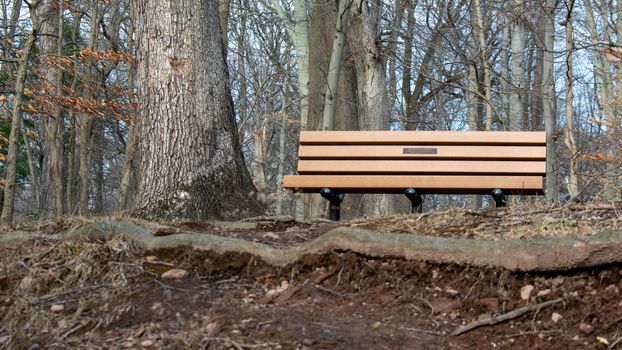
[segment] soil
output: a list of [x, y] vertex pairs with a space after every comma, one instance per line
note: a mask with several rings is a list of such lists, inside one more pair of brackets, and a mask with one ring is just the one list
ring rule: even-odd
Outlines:
[[[346, 251], [304, 257], [295, 264], [282, 268], [269, 266], [247, 254], [218, 255], [184, 249], [141, 250], [121, 238], [104, 241], [69, 242], [47, 239], [8, 244], [0, 246], [0, 347], [8, 349], [107, 349], [111, 348], [194, 349], [479, 349], [506, 348], [517, 349], [622, 348], [622, 270], [619, 265], [555, 274], [530, 274], [510, 272], [500, 269], [426, 263], [390, 258], [376, 259]], [[616, 208], [573, 210], [567, 209], [546, 213], [550, 226], [533, 211], [529, 215], [495, 211], [468, 212], [464, 210], [409, 216], [386, 217], [346, 222], [342, 224], [408, 234], [409, 230], [423, 222], [443, 228], [453, 218], [454, 236], [512, 235], [513, 222], [528, 220], [554, 229], [531, 231], [528, 235], [560, 235], [559, 231], [579, 227], [620, 228]], [[327, 221], [297, 222], [284, 218], [260, 218], [239, 224], [177, 222], [171, 225], [180, 229], [213, 233], [279, 245], [292, 245], [318, 236], [338, 225]], [[505, 314], [520, 308], [562, 298], [561, 302], [530, 311], [513, 319], [477, 328], [457, 336], [451, 335], [457, 328], [477, 320]], [[181, 280], [162, 280], [162, 273], [175, 268], [184, 269], [190, 274]], [[521, 298], [521, 288], [528, 285], [535, 287], [527, 299]], [[465, 229], [462, 220], [472, 220], [472, 224]]]

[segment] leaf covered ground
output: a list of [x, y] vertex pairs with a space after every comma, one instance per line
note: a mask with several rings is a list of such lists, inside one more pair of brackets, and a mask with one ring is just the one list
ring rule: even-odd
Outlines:
[[[145, 251], [119, 236], [113, 239], [55, 240], [59, 232], [84, 223], [72, 219], [38, 226], [28, 222], [15, 229], [39, 231], [47, 237], [1, 244], [0, 249], [0, 347], [8, 349], [65, 348], [100, 349], [116, 348], [221, 349], [342, 349], [531, 348], [553, 349], [582, 348], [622, 348], [622, 269], [616, 265], [557, 273], [518, 273], [499, 269], [427, 263], [394, 258], [372, 258], [344, 250], [305, 257], [286, 267], [272, 267], [248, 254], [219, 254], [180, 248]], [[547, 236], [588, 235], [607, 229], [620, 229], [620, 212], [617, 206], [604, 204], [554, 208], [517, 207], [503, 210], [480, 210], [452, 209], [447, 211], [370, 218], [340, 223], [380, 231], [488, 239], [527, 238]], [[338, 224], [326, 221], [297, 222], [287, 218], [257, 218], [240, 222], [174, 222], [166, 225], [147, 223], [155, 235], [173, 235], [180, 230], [202, 232], [284, 246], [298, 244], [323, 234]], [[451, 335], [460, 327], [478, 320], [491, 320], [519, 309], [558, 299], [559, 303], [532, 309], [517, 318], [475, 328], [460, 335]], [[186, 274], [165, 278], [178, 269]]]

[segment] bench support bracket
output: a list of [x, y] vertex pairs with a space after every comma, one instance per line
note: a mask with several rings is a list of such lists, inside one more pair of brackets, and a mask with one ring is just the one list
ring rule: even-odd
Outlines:
[[503, 190], [499, 189], [494, 189], [490, 192], [492, 196], [495, 201], [496, 205], [497, 208], [501, 207], [505, 207], [507, 204], [507, 198]]
[[423, 200], [420, 194], [413, 188], [407, 188], [404, 193], [407, 198], [411, 201], [411, 213], [422, 213], [422, 206]]
[[329, 188], [323, 188], [319, 191], [322, 197], [329, 201], [330, 205], [330, 220], [336, 221], [340, 221], [340, 205], [344, 198], [345, 194], [340, 192], [336, 192]]

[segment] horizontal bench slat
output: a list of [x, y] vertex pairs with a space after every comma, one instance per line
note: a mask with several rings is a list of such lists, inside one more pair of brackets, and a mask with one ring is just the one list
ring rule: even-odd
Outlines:
[[505, 145], [546, 145], [546, 136], [545, 132], [515, 132], [493, 131], [470, 131], [466, 132], [462, 131], [303, 131], [300, 135], [300, 144], [307, 144], [425, 144], [460, 144]]
[[477, 174], [481, 175], [488, 174], [510, 174], [533, 175], [544, 175], [546, 171], [546, 162], [542, 161], [496, 161], [436, 160], [299, 160], [298, 165], [298, 174], [410, 174]]
[[388, 146], [376, 145], [372, 146], [358, 145], [341, 145], [337, 146], [327, 145], [301, 145], [299, 151], [299, 159], [424, 159], [428, 158], [439, 159], [463, 159], [518, 160], [546, 160], [546, 147], [542, 146], [464, 146], [430, 145], [421, 146], [417, 145], [396, 145]]
[[490, 193], [491, 189], [496, 188], [522, 194], [541, 194], [543, 190], [543, 177], [539, 176], [446, 176], [439, 175], [431, 176], [397, 176], [375, 175], [368, 176], [354, 175], [323, 175], [319, 176], [309, 175], [289, 175], [284, 177], [282, 186], [302, 192], [317, 193], [321, 188], [326, 187], [345, 192], [364, 193], [402, 193], [407, 188], [415, 188], [423, 193], [430, 192], [430, 193], [485, 194]]

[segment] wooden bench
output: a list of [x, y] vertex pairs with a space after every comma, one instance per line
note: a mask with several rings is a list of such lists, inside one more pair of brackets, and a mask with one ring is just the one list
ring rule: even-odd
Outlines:
[[543, 182], [546, 171], [546, 132], [424, 131], [302, 131], [300, 137], [298, 175], [284, 176], [283, 186], [298, 192], [319, 193], [330, 202], [332, 220], [339, 220], [339, 206], [345, 193], [403, 193], [412, 201], [412, 211], [421, 211], [422, 194], [491, 194], [498, 207], [506, 205], [506, 194], [521, 194], [526, 195], [543, 194]]

